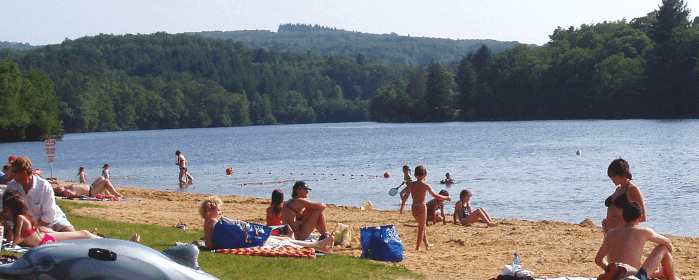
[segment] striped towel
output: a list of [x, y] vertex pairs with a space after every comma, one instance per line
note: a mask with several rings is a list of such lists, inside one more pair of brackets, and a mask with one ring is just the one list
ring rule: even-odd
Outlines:
[[280, 257], [312, 258], [315, 258], [315, 250], [312, 248], [295, 248], [291, 247], [277, 248], [252, 247], [248, 248], [228, 249], [219, 249], [214, 251], [215, 253], [226, 254], [246, 255], [253, 256]]

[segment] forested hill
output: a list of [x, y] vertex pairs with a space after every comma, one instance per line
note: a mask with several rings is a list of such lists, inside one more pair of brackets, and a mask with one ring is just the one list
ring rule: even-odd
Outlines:
[[14, 50], [27, 50], [42, 47], [44, 46], [33, 46], [27, 43], [18, 43], [14, 42], [0, 41], [0, 50], [7, 48], [7, 49]]
[[689, 11], [682, 0], [664, 0], [660, 8], [641, 18], [555, 29], [545, 46], [533, 47], [521, 44], [496, 53], [485, 45], [448, 63], [432, 61], [427, 66], [387, 63], [363, 54], [321, 54], [306, 50], [299, 52], [252, 47], [238, 41], [207, 38], [198, 35], [158, 33], [147, 35], [98, 35], [24, 51], [0, 50], [0, 124], [0, 141], [36, 140], [60, 135], [65, 132], [80, 132], [234, 126], [294, 123], [371, 121], [388, 122], [427, 122], [495, 120], [662, 118], [699, 118], [699, 19], [689, 20]]
[[399, 63], [413, 66], [420, 65], [425, 66], [434, 61], [444, 64], [459, 60], [469, 53], [475, 53], [481, 46], [485, 45], [493, 52], [499, 52], [514, 47], [519, 42], [505, 42], [490, 40], [462, 39], [458, 40], [422, 37], [400, 36], [394, 33], [390, 34], [374, 34], [357, 32], [306, 24], [281, 24], [276, 33], [264, 30], [238, 31], [209, 31], [188, 33], [200, 35], [207, 38], [213, 38], [244, 42], [248, 47], [255, 48], [259, 47], [269, 50], [288, 51], [302, 53], [309, 51], [321, 55], [343, 54], [354, 56], [361, 54], [368, 58], [376, 59], [388, 63]]

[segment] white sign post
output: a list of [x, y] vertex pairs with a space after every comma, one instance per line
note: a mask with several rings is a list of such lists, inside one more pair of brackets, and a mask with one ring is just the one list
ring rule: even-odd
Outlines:
[[49, 164], [50, 162], [51, 168], [51, 177], [53, 177], [52, 170], [53, 172], [53, 167], [54, 157], [56, 149], [56, 143], [55, 139], [45, 139], [45, 149], [47, 156]]

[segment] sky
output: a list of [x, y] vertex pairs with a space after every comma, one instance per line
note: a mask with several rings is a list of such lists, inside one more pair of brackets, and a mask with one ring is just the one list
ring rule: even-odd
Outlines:
[[[549, 41], [549, 36], [559, 26], [565, 28], [625, 19], [629, 21], [646, 15], [659, 7], [661, 0], [456, 0], [430, 1], [408, 0], [285, 0], [274, 1], [260, 0], [123, 0], [117, 1], [95, 0], [0, 0], [0, 40], [35, 45], [58, 44], [65, 40], [102, 34], [149, 34], [157, 32], [177, 33], [205, 31], [268, 30], [276, 32], [280, 24], [310, 24], [366, 33], [383, 34], [394, 33], [403, 36], [462, 39], [491, 39], [501, 41], [516, 41], [527, 44], [543, 45]], [[699, 1], [684, 1], [691, 11], [690, 20], [699, 15]]]

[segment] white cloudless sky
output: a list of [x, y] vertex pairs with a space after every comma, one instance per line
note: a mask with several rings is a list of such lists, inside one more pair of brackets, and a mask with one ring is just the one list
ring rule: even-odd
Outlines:
[[[130, 0], [113, 1], [93, 0], [0, 0], [0, 41], [27, 43], [34, 45], [57, 44], [65, 40], [101, 34], [148, 34], [163, 31], [171, 34], [202, 31], [267, 30], [275, 32], [280, 24], [298, 23], [324, 26], [358, 32], [381, 34], [394, 33], [404, 36], [463, 39], [491, 39], [501, 41], [517, 41], [521, 43], [542, 45], [549, 41], [549, 36], [558, 26], [579, 28], [583, 24], [592, 24], [641, 17], [658, 8], [662, 0], [454, 0], [432, 1], [402, 0], [282, 0], [278, 1], [256, 0], [241, 1], [231, 0]], [[699, 14], [699, 1], [685, 2], [691, 11], [690, 20]]]

